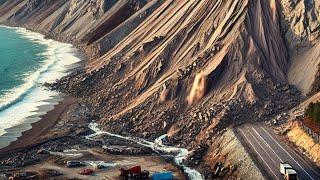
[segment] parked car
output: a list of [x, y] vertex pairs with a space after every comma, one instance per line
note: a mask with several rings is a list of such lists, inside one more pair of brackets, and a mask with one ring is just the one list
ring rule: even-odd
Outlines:
[[79, 167], [85, 165], [81, 162], [79, 161], [67, 161], [67, 167], [71, 168], [75, 167]]
[[157, 172], [153, 174], [152, 173], [152, 178], [150, 179], [155, 180], [173, 180], [174, 177], [172, 172], [166, 171], [168, 172]]
[[92, 169], [82, 169], [79, 173], [79, 174], [84, 175], [90, 175], [94, 173], [94, 170]]

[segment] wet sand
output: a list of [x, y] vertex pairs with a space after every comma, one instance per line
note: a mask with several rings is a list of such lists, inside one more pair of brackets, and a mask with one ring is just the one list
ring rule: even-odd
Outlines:
[[47, 130], [54, 126], [60, 119], [61, 115], [64, 113], [67, 108], [73, 104], [77, 103], [77, 101], [74, 97], [66, 96], [58, 104], [54, 106], [54, 109], [41, 116], [40, 115], [40, 120], [31, 124], [32, 128], [22, 133], [22, 134], [17, 140], [13, 142], [8, 146], [4, 148], [0, 149], [0, 155], [8, 154], [6, 153], [8, 152], [12, 152], [12, 151], [24, 149], [40, 143], [41, 143], [39, 136], [40, 137], [47, 132]]

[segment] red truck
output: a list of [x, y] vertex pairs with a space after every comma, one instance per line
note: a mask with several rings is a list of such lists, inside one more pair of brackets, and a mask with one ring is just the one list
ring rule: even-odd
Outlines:
[[120, 168], [120, 172], [121, 172], [120, 176], [124, 178], [123, 179], [127, 180], [142, 179], [149, 179], [149, 171], [143, 170], [145, 171], [142, 171], [141, 166], [137, 166], [127, 169]]

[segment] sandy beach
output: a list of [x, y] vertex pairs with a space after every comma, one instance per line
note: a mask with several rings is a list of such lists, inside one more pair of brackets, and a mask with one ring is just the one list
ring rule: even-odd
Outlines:
[[41, 120], [32, 124], [32, 128], [30, 130], [23, 132], [21, 136], [17, 140], [13, 142], [8, 146], [4, 148], [0, 149], [0, 155], [7, 154], [7, 152], [17, 151], [40, 143], [39, 137], [40, 137], [46, 133], [48, 129], [49, 129], [56, 124], [59, 120], [61, 115], [65, 112], [66, 108], [77, 102], [78, 101], [74, 98], [69, 96], [65, 96], [62, 101], [59, 102], [59, 104], [55, 105], [53, 110], [49, 111], [45, 115], [41, 116]]

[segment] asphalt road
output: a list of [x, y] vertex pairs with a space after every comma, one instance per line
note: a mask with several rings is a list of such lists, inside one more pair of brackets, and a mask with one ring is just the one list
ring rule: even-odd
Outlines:
[[289, 146], [285, 143], [270, 129], [259, 123], [260, 124], [245, 124], [237, 128], [238, 133], [244, 141], [245, 145], [249, 148], [252, 153], [252, 155], [258, 162], [260, 166], [267, 174], [270, 179], [284, 179], [280, 171], [280, 163], [284, 162], [288, 163], [297, 171], [299, 180], [320, 180], [320, 171], [318, 167], [309, 159], [303, 155], [295, 151]]

